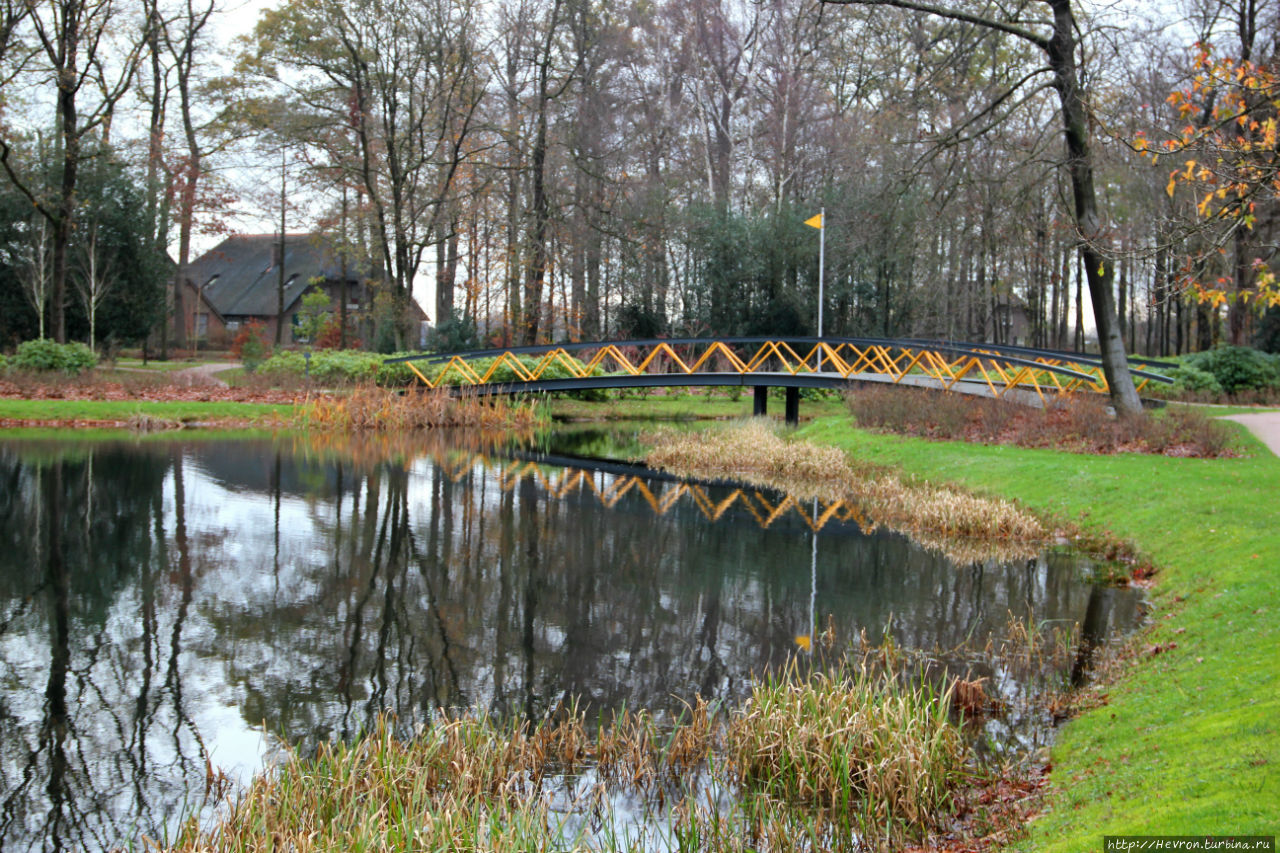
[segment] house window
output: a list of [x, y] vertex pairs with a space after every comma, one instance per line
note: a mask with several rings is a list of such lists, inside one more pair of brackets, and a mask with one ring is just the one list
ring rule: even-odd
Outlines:
[[207, 338], [208, 332], [208, 325], [209, 315], [205, 313], [198, 313], [196, 316], [196, 337], [202, 339]]

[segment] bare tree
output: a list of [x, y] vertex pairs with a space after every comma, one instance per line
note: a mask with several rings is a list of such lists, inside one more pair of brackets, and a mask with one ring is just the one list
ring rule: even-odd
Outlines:
[[[410, 292], [428, 247], [437, 241], [461, 166], [470, 154], [467, 141], [474, 128], [483, 88], [475, 42], [476, 10], [471, 3], [352, 0], [310, 0], [263, 13], [249, 62], [262, 77], [273, 84], [302, 120], [279, 130], [304, 152], [326, 158], [326, 165], [358, 183], [368, 207], [379, 270], [390, 286], [395, 305], [397, 348], [407, 345]], [[355, 139], [355, 150], [342, 150], [313, 142], [312, 133], [341, 128]]]
[[[0, 90], [11, 80], [14, 72], [22, 67], [22, 57], [23, 51], [17, 37], [19, 27], [31, 11], [31, 4], [22, 0], [1, 0], [0, 5]], [[0, 108], [4, 103], [2, 96], [0, 96]]]
[[25, 249], [21, 272], [24, 285], [24, 293], [37, 315], [39, 339], [45, 338], [47, 309], [50, 291], [50, 273], [51, 239], [49, 222], [42, 216], [38, 214], [32, 219], [30, 239]]
[[59, 185], [50, 198], [34, 176], [23, 174], [14, 158], [16, 140], [8, 127], [0, 124], [0, 165], [10, 180], [52, 227], [49, 308], [50, 333], [55, 340], [65, 343], [65, 301], [69, 250], [76, 219], [76, 195], [80, 164], [94, 153], [86, 147], [89, 140], [109, 127], [116, 104], [127, 91], [138, 63], [145, 32], [122, 24], [123, 8], [114, 0], [54, 0], [45, 4], [25, 3], [26, 15], [18, 15], [11, 6], [0, 12], [0, 46], [7, 50], [13, 43], [19, 26], [39, 48], [21, 72], [53, 83], [57, 90], [54, 110], [61, 164]]
[[1115, 411], [1122, 416], [1137, 416], [1143, 408], [1134, 386], [1117, 317], [1114, 292], [1115, 265], [1107, 245], [1106, 224], [1098, 205], [1094, 179], [1094, 161], [1090, 141], [1088, 97], [1077, 62], [1077, 24], [1070, 0], [1045, 0], [1049, 14], [1039, 20], [1029, 21], [1019, 15], [1006, 18], [988, 17], [989, 6], [982, 6], [983, 12], [971, 12], [962, 4], [942, 6], [908, 0], [822, 0], [836, 5], [890, 6], [978, 26], [1011, 36], [1037, 48], [1044, 56], [1058, 97], [1066, 151], [1065, 168], [1070, 180], [1076, 225], [1081, 242], [1080, 250], [1094, 310], [1104, 370]]
[[89, 345], [91, 349], [96, 348], [96, 325], [98, 308], [112, 287], [114, 279], [114, 272], [109, 261], [105, 258], [100, 243], [100, 228], [98, 222], [93, 222], [88, 225], [86, 237], [81, 246], [81, 255], [78, 274], [74, 280], [76, 289], [86, 310], [89, 329]]
[[198, 60], [201, 56], [207, 27], [217, 8], [215, 1], [184, 0], [178, 13], [161, 26], [160, 39], [167, 54], [168, 63], [176, 78], [178, 105], [184, 149], [173, 168], [177, 204], [175, 211], [178, 229], [178, 254], [172, 287], [172, 299], [174, 342], [179, 348], [186, 345], [186, 321], [183, 299], [191, 256], [191, 246], [200, 185], [204, 173], [205, 139], [210, 127], [198, 122], [195, 112]]
[[754, 4], [736, 7], [728, 0], [696, 0], [687, 6], [683, 4], [696, 74], [690, 77], [694, 100], [698, 105], [702, 131], [708, 188], [718, 209], [726, 212], [731, 208], [735, 150], [742, 134], [735, 126], [743, 102], [749, 93], [755, 66], [757, 40], [763, 24], [764, 7]]

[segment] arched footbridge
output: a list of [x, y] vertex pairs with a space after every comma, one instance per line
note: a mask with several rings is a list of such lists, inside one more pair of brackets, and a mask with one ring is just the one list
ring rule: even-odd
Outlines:
[[[1050, 397], [1075, 393], [1106, 393], [1108, 388], [1099, 356], [1013, 346], [916, 339], [769, 337], [734, 337], [598, 341], [398, 357], [386, 363], [404, 363], [425, 386], [486, 395], [599, 389], [688, 386], [734, 386], [755, 388], [755, 414], [765, 414], [769, 387], [786, 388], [786, 421], [797, 422], [800, 388], [845, 388], [851, 383], [883, 383], [992, 397], [1026, 405], [1043, 406]], [[1131, 357], [1131, 371], [1139, 392], [1151, 383], [1169, 383], [1173, 381], [1154, 371], [1173, 364]]]

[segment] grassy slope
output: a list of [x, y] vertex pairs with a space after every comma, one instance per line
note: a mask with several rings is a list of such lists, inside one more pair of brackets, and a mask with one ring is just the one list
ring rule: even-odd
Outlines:
[[38, 400], [0, 399], [0, 419], [35, 421], [67, 421], [72, 420], [125, 421], [138, 414], [183, 421], [245, 420], [252, 421], [292, 412], [293, 406], [233, 402], [106, 400]]
[[1010, 497], [1053, 518], [1067, 519], [1132, 542], [1159, 567], [1151, 630], [1144, 643], [1177, 643], [1177, 648], [1144, 658], [1109, 689], [1108, 703], [1064, 727], [1055, 750], [1050, 811], [1032, 825], [1025, 849], [1053, 851], [1101, 850], [1103, 834], [1280, 833], [1280, 592], [1280, 461], [1249, 436], [1241, 437], [1250, 454], [1247, 458], [1205, 461], [1133, 455], [1094, 457], [1050, 451], [933, 442], [865, 433], [843, 416], [823, 418], [801, 429], [802, 437], [827, 443], [930, 480], [957, 482], [982, 492]]

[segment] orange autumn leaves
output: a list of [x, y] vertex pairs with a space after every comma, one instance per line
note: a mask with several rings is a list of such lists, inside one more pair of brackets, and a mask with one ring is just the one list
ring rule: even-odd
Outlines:
[[[1259, 205], [1280, 201], [1280, 149], [1277, 120], [1280, 110], [1280, 75], [1276, 66], [1214, 56], [1210, 47], [1202, 44], [1193, 65], [1193, 78], [1186, 88], [1173, 92], [1168, 99], [1183, 126], [1161, 145], [1155, 145], [1140, 133], [1133, 142], [1135, 150], [1157, 163], [1168, 156], [1177, 158], [1165, 188], [1171, 198], [1183, 187], [1191, 194], [1198, 219], [1220, 223], [1230, 230], [1255, 228]], [[1280, 305], [1280, 286], [1273, 271], [1258, 259], [1251, 266], [1252, 289], [1239, 289], [1235, 296], [1263, 307]], [[1234, 283], [1225, 277], [1205, 282], [1193, 276], [1189, 281], [1200, 301], [1220, 305], [1234, 297], [1227, 289]]]

